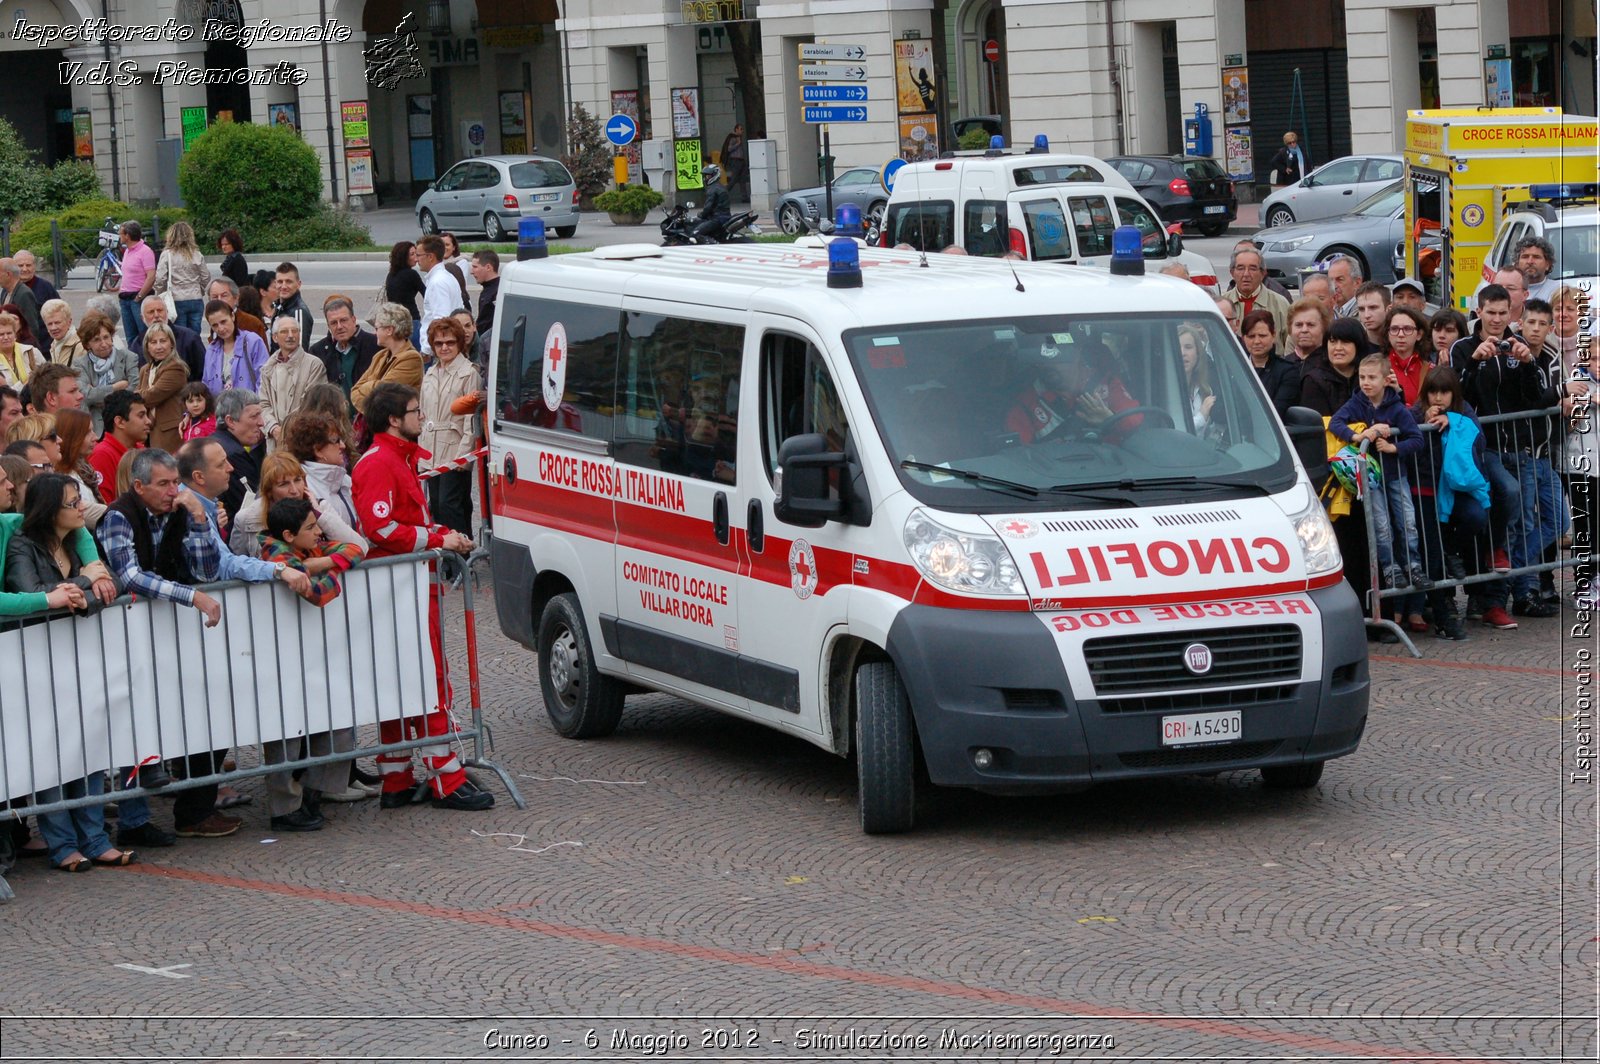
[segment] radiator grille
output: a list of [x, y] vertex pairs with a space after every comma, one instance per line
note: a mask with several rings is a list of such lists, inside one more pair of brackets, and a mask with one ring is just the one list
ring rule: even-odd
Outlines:
[[1186, 692], [1178, 694], [1134, 696], [1104, 699], [1097, 703], [1102, 713], [1201, 711], [1219, 710], [1287, 701], [1294, 696], [1296, 685], [1277, 686], [1211, 691]]
[[[1249, 684], [1267, 684], [1298, 680], [1301, 672], [1302, 640], [1299, 627], [1279, 624], [1199, 632], [1135, 634], [1093, 639], [1085, 643], [1084, 652], [1096, 693], [1102, 696], [1178, 687], [1188, 689]], [[1212, 652], [1213, 666], [1204, 676], [1190, 673], [1184, 663], [1184, 649], [1193, 643], [1203, 643]]]

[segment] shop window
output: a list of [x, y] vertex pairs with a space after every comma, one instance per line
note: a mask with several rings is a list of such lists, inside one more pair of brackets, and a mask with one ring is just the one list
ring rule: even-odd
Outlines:
[[626, 315], [618, 382], [618, 416], [614, 438], [614, 457], [620, 463], [701, 479], [733, 483], [737, 452], [738, 404], [744, 329], [740, 326], [632, 311]]
[[557, 430], [600, 439], [610, 436], [614, 398], [614, 382], [620, 315], [616, 309], [520, 296], [506, 297], [501, 312], [504, 324], [496, 368], [495, 407], [500, 422]]

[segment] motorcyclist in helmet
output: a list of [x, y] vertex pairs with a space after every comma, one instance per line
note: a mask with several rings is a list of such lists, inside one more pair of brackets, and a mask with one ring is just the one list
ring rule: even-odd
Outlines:
[[731, 203], [729, 193], [721, 181], [721, 168], [715, 164], [708, 164], [702, 168], [702, 176], [705, 188], [705, 197], [695, 230], [696, 236], [707, 236], [720, 230], [731, 219]]

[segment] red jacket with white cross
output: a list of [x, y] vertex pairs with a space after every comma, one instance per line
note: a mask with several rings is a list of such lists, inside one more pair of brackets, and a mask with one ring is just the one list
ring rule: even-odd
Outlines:
[[414, 442], [405, 440], [391, 433], [382, 433], [375, 437], [373, 445], [356, 464], [352, 473], [352, 494], [362, 533], [370, 542], [369, 558], [392, 556], [441, 547], [448, 529], [433, 522], [427, 506], [426, 496], [416, 470], [417, 460], [432, 458]]

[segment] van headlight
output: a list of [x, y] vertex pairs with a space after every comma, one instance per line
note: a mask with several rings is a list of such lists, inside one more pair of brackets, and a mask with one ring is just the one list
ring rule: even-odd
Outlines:
[[1342, 566], [1342, 558], [1332, 524], [1316, 495], [1309, 492], [1311, 504], [1307, 510], [1291, 517], [1306, 565], [1307, 575], [1313, 577], [1337, 570]]
[[1026, 596], [1025, 585], [1007, 548], [997, 536], [959, 532], [930, 519], [921, 509], [916, 509], [908, 518], [904, 531], [904, 543], [915, 565], [924, 577], [944, 588], [960, 592]]

